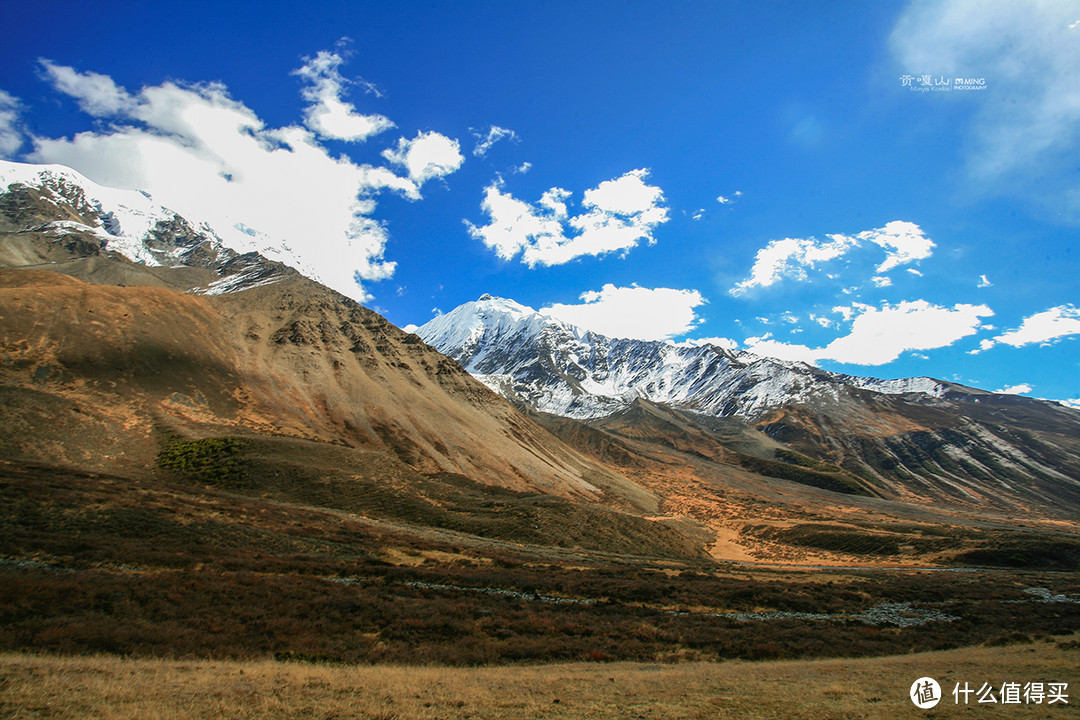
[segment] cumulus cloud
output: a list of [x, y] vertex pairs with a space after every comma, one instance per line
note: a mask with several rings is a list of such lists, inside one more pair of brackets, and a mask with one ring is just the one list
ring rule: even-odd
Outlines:
[[39, 59], [39, 64], [46, 79], [50, 81], [57, 90], [75, 99], [81, 110], [95, 117], [103, 117], [123, 114], [134, 108], [136, 101], [126, 90], [118, 86], [111, 77], [93, 72], [79, 72], [70, 67], [57, 65], [46, 59]]
[[23, 142], [23, 136], [19, 126], [20, 103], [17, 99], [4, 91], [0, 89], [0, 156], [11, 156], [20, 148]]
[[705, 337], [707, 338], [690, 339], [674, 344], [681, 347], [691, 347], [714, 346], [727, 350], [736, 350], [739, 346], [738, 342], [729, 338], [719, 337]]
[[768, 287], [785, 278], [801, 281], [807, 279], [807, 269], [835, 259], [845, 254], [852, 246], [852, 239], [839, 235], [831, 235], [827, 241], [812, 239], [787, 238], [772, 241], [758, 252], [749, 277], [735, 286], [730, 292], [735, 295], [740, 295], [755, 287]]
[[493, 125], [485, 132], [470, 128], [470, 133], [476, 138], [477, 142], [473, 150], [473, 155], [477, 157], [484, 157], [489, 150], [493, 147], [495, 143], [503, 139], [507, 139], [513, 141], [518, 141], [519, 137], [513, 130]]
[[812, 348], [806, 345], [783, 343], [766, 336], [747, 339], [747, 349], [755, 354], [816, 364], [822, 360], [861, 365], [883, 365], [897, 359], [903, 352], [935, 349], [948, 346], [978, 331], [981, 324], [980, 317], [993, 316], [993, 311], [985, 305], [956, 304], [951, 308], [935, 305], [923, 300], [901, 302], [896, 305], [884, 304], [879, 308], [861, 304], [850, 306], [848, 315], [853, 318], [849, 333], [820, 348]]
[[693, 309], [707, 302], [698, 291], [666, 288], [619, 287], [606, 283], [601, 290], [584, 292], [580, 297], [583, 302], [579, 304], [555, 304], [540, 310], [540, 312], [572, 324], [610, 337], [649, 340], [663, 340], [686, 333], [699, 322]]
[[995, 392], [999, 394], [1027, 394], [1031, 392], [1033, 388], [1028, 384], [1023, 383], [996, 390]]
[[882, 228], [859, 233], [855, 239], [861, 244], [867, 241], [877, 245], [886, 251], [886, 259], [876, 267], [876, 272], [884, 273], [900, 265], [907, 264], [930, 257], [935, 244], [924, 235], [920, 227], [914, 223], [902, 221], [892, 221]]
[[930, 73], [947, 77], [985, 77], [988, 91], [980, 92], [970, 128], [970, 142], [965, 142], [967, 171], [984, 188], [992, 179], [1012, 183], [1019, 180], [1044, 196], [1049, 186], [1056, 188], [1077, 213], [1080, 209], [1080, 191], [1070, 159], [1080, 147], [1080, 44], [1075, 27], [1076, 11], [1073, 4], [1056, 0], [1033, 0], [1019, 4], [1010, 0], [913, 0], [898, 19], [889, 40], [901, 72]]
[[[1068, 336], [1080, 334], [1080, 309], [1070, 305], [1062, 305], [1033, 315], [1024, 319], [1020, 327], [995, 337], [994, 341], [1016, 347], [1037, 343], [1049, 343]], [[986, 350], [993, 346], [992, 341], [984, 341], [982, 349]]]
[[[111, 120], [107, 129], [76, 134], [73, 138], [34, 138], [33, 161], [68, 165], [102, 185], [143, 191], [196, 223], [208, 223], [227, 245], [243, 252], [254, 250], [291, 265], [340, 292], [362, 301], [371, 298], [361, 282], [388, 278], [396, 265], [383, 257], [388, 233], [374, 217], [376, 193], [388, 189], [416, 199], [422, 182], [450, 171], [444, 151], [453, 141], [400, 142], [394, 156], [405, 164], [410, 175], [403, 178], [388, 168], [355, 163], [343, 156], [331, 156], [312, 130], [299, 125], [270, 128], [250, 109], [230, 96], [222, 84], [181, 85], [169, 82], [130, 93], [106, 77], [44, 62], [42, 66], [56, 89], [74, 97], [88, 113]], [[323, 53], [305, 63], [306, 75], [333, 84], [338, 60]], [[326, 107], [326, 93], [322, 91], [306, 97], [314, 108]], [[338, 136], [348, 133], [338, 126]]]
[[717, 202], [723, 205], [728, 205], [734, 203], [737, 198], [741, 197], [743, 193], [740, 191], [735, 191], [732, 196], [728, 196], [720, 195], [716, 198]]
[[519, 200], [503, 190], [501, 181], [486, 187], [481, 207], [490, 218], [488, 225], [480, 227], [466, 221], [470, 234], [495, 252], [501, 258], [508, 260], [520, 254], [525, 265], [560, 265], [581, 256], [596, 256], [630, 249], [643, 240], [650, 244], [655, 242], [654, 229], [669, 219], [661, 188], [645, 184], [648, 170], [638, 169], [604, 182], [584, 193], [581, 213], [571, 215], [568, 203], [572, 196], [569, 191], [556, 187], [547, 190], [535, 205]]
[[367, 115], [358, 113], [354, 105], [341, 99], [345, 88], [351, 83], [340, 74], [339, 68], [344, 61], [340, 54], [321, 50], [314, 58], [305, 58], [305, 64], [294, 73], [309, 82], [302, 92], [304, 99], [311, 103], [305, 111], [305, 122], [308, 127], [322, 137], [353, 142], [361, 141], [396, 126], [387, 118], [379, 114]]
[[[877, 273], [884, 273], [897, 267], [930, 257], [935, 245], [916, 224], [904, 221], [891, 221], [881, 228], [861, 232], [853, 236], [829, 234], [826, 240], [793, 238], [770, 241], [767, 246], [758, 251], [749, 277], [735, 286], [730, 292], [737, 297], [756, 287], [768, 287], [784, 279], [803, 281], [809, 279], [808, 271], [838, 259], [861, 247], [876, 246], [885, 252], [885, 257], [873, 271]], [[892, 281], [880, 275], [872, 279], [880, 287], [890, 285]]]
[[382, 155], [389, 161], [404, 168], [415, 187], [407, 192], [414, 199], [419, 198], [419, 186], [431, 179], [443, 177], [458, 170], [464, 161], [458, 142], [438, 133], [429, 131], [420, 133], [412, 140], [400, 138], [396, 149], [386, 149]]
[[781, 342], [774, 339], [772, 335], [768, 333], [762, 336], [747, 338], [746, 343], [747, 351], [760, 356], [793, 362], [801, 362], [813, 365], [820, 359], [820, 350], [815, 350], [806, 345]]

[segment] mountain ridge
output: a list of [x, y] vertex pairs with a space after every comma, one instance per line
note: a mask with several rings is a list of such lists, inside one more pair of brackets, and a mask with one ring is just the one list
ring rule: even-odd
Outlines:
[[0, 263], [10, 267], [33, 267], [79, 259], [92, 266], [96, 257], [120, 257], [128, 261], [139, 282], [168, 286], [181, 291], [212, 295], [274, 282], [301, 271], [252, 251], [242, 252], [228, 247], [206, 223], [195, 224], [141, 192], [115, 189], [96, 184], [75, 171], [60, 165], [41, 166], [0, 161], [0, 231], [5, 232], [5, 243], [0, 248]]
[[[302, 483], [337, 482], [364, 489], [358, 505], [389, 513], [411, 506], [433, 522], [450, 522], [460, 497], [459, 483], [559, 499], [607, 516], [606, 528], [621, 527], [636, 539], [627, 544], [619, 536], [600, 541], [601, 527], [573, 530], [580, 543], [631, 547], [636, 543], [683, 544], [671, 531], [623, 513], [656, 512], [657, 497], [554, 437], [474, 379], [453, 362], [353, 300], [280, 263], [224, 247], [209, 227], [199, 227], [140, 193], [116, 191], [128, 210], [94, 196], [97, 187], [69, 171], [29, 166], [0, 190], [0, 268], [0, 317], [1, 443], [8, 458], [93, 472], [123, 472], [139, 478], [160, 475], [159, 452], [177, 442], [221, 439], [222, 447], [251, 448], [252, 459]], [[527, 536], [540, 542], [546, 527], [574, 514], [559, 504], [537, 508]], [[344, 448], [364, 462], [342, 461], [334, 448]], [[279, 492], [304, 494], [312, 490], [293, 485]], [[506, 527], [497, 532], [526, 532]]]
[[[636, 396], [714, 414], [750, 417], [778, 401], [787, 402], [797, 397], [799, 391], [818, 391], [839, 384], [889, 395], [916, 393], [939, 398], [951, 392], [980, 393], [984, 391], [924, 376], [890, 379], [855, 376], [823, 370], [802, 362], [780, 360], [711, 345], [613, 338], [568, 323], [508, 299], [487, 295], [440, 315], [414, 330], [425, 341], [449, 355], [495, 389], [507, 390], [506, 379], [516, 382], [516, 393], [531, 398], [534, 409], [584, 419], [610, 414], [613, 406], [626, 407]], [[552, 389], [529, 388], [528, 373], [535, 359], [529, 351], [520, 357], [499, 353], [499, 346], [507, 344], [520, 347], [530, 344], [539, 346], [552, 357], [538, 361], [554, 367], [555, 374], [570, 386], [571, 395], [596, 394], [595, 406]], [[719, 399], [699, 396], [704, 379], [728, 368], [748, 369]], [[640, 367], [621, 375], [612, 375], [611, 366], [633, 362]], [[660, 364], [661, 373], [642, 371], [640, 366]], [[680, 372], [686, 377], [673, 377], [673, 372]], [[749, 388], [751, 378], [757, 387]]]
[[1067, 514], [1080, 505], [1080, 412], [1054, 402], [988, 392], [930, 378], [882, 380], [831, 373], [802, 363], [774, 360], [711, 345], [693, 346], [656, 341], [614, 339], [570, 325], [515, 302], [487, 295], [435, 318], [415, 331], [421, 338], [454, 359], [492, 389], [519, 405], [540, 412], [585, 421], [597, 427], [642, 399], [671, 408], [673, 412], [709, 418], [739, 418], [798, 453], [852, 474], [864, 491], [881, 496], [970, 506], [995, 505], [1026, 509], [1033, 504]]

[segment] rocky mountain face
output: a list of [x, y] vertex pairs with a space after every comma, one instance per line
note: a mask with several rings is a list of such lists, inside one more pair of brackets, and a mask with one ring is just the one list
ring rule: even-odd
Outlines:
[[919, 393], [935, 397], [943, 396], [949, 385], [926, 377], [887, 381], [836, 375], [803, 364], [765, 358], [712, 345], [682, 346], [665, 342], [616, 339], [586, 331], [509, 300], [488, 295], [434, 318], [416, 331], [422, 339], [454, 359], [477, 378], [510, 399], [542, 412], [582, 419], [603, 417], [629, 406], [637, 397], [715, 416], [736, 416], [751, 420], [772, 409], [793, 402], [815, 402], [836, 397], [846, 388], [859, 388], [885, 394]]
[[[231, 437], [289, 438], [309, 445], [308, 466], [318, 466], [330, 446], [353, 448], [368, 460], [345, 472], [339, 463], [325, 470], [331, 477], [344, 472], [358, 482], [413, 477], [417, 482], [398, 490], [411, 496], [426, 477], [459, 476], [481, 485], [625, 508], [656, 510], [656, 497], [566, 445], [475, 380], [452, 361], [371, 311], [282, 264], [224, 247], [211, 228], [192, 223], [140, 193], [101, 188], [68, 169], [0, 163], [0, 268], [0, 320], [0, 449], [7, 458], [136, 475], [155, 472], [161, 447], [180, 438]], [[294, 444], [286, 452], [296, 465]]]
[[416, 331], [421, 338], [454, 359], [486, 385], [521, 406], [602, 426], [604, 419], [626, 414], [640, 400], [665, 406], [700, 425], [710, 418], [738, 418], [790, 449], [838, 467], [858, 478], [863, 490], [885, 497], [972, 505], [1057, 508], [1071, 511], [1080, 506], [1080, 413], [1055, 403], [987, 392], [929, 378], [882, 380], [830, 373], [804, 364], [780, 361], [709, 345], [697, 346], [608, 338], [573, 326], [506, 299], [485, 296], [435, 318]]
[[[210, 226], [196, 226], [143, 193], [103, 187], [64, 166], [40, 166], [0, 161], [0, 231], [5, 237], [0, 249], [0, 267], [32, 267], [50, 263], [81, 260], [89, 273], [100, 265], [97, 259], [121, 260], [135, 284], [152, 284], [200, 294], [219, 294], [277, 282], [298, 273], [257, 253], [240, 253], [225, 246]], [[64, 268], [79, 272], [82, 268]]]

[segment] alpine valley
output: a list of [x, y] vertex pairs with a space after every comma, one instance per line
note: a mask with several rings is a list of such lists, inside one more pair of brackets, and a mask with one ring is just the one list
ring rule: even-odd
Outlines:
[[549, 660], [662, 660], [852, 656], [1024, 641], [1080, 631], [1080, 412], [1056, 403], [988, 392], [928, 378], [885, 380], [852, 377], [724, 349], [602, 337], [507, 300], [484, 295], [408, 333], [309, 276], [285, 246], [266, 255], [225, 246], [212, 226], [174, 213], [145, 194], [101, 187], [68, 168], [2, 162], [0, 171], [0, 649], [345, 662], [435, 662], [461, 664]]

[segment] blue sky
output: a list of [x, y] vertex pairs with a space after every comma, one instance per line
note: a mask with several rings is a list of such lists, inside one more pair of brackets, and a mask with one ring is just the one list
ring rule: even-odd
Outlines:
[[879, 378], [921, 375], [1080, 404], [1080, 163], [1080, 2], [546, 2], [152, 3], [18, 2], [0, 1], [0, 157], [67, 164], [101, 184], [148, 190], [162, 204], [212, 224], [231, 245], [276, 253], [405, 327], [485, 294], [501, 295], [607, 334], [715, 343]]

